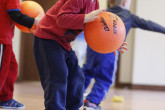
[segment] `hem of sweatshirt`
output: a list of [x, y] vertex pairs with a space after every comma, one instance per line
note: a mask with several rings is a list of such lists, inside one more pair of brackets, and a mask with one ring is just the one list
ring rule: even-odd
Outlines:
[[[66, 44], [55, 36], [51, 36], [47, 37], [42, 35], [38, 32], [35, 31], [33, 34], [37, 37], [44, 39], [48, 39], [57, 41], [62, 47], [68, 51], [71, 51], [71, 47], [69, 42], [67, 45], [63, 45]], [[67, 46], [68, 45], [70, 46]]]

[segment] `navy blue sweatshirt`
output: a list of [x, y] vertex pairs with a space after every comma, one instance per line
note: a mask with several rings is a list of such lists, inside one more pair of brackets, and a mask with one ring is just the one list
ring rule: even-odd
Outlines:
[[108, 12], [110, 12], [114, 13], [120, 17], [123, 21], [125, 25], [126, 29], [126, 35], [127, 35], [131, 28], [138, 28], [150, 31], [158, 32], [163, 33], [165, 34], [165, 27], [162, 26], [156, 23], [149, 20], [144, 20], [144, 19], [137, 16], [131, 13], [130, 11], [117, 6], [107, 9]]

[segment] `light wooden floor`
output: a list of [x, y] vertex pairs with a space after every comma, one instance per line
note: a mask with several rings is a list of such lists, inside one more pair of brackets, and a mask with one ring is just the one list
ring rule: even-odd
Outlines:
[[[117, 89], [111, 88], [110, 92], [108, 93], [106, 98], [101, 104], [103, 110], [165, 110], [165, 92], [148, 91], [136, 90], [121, 89]], [[39, 82], [25, 82], [23, 83], [16, 83], [15, 87], [14, 98], [18, 101], [23, 103], [26, 107], [26, 109], [24, 110], [44, 110], [43, 97], [43, 91]], [[114, 95], [118, 95], [123, 96], [125, 101], [122, 103], [115, 103], [111, 101]]]

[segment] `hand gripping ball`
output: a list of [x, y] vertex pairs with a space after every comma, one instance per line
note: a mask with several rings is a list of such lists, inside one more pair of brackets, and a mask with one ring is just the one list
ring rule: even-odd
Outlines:
[[[45, 14], [43, 9], [37, 2], [31, 1], [23, 1], [21, 4], [21, 10], [22, 14], [25, 14], [29, 16], [29, 17], [33, 17], [34, 18], [38, 16], [39, 14], [40, 13], [44, 15]], [[35, 30], [36, 26], [35, 23], [30, 30], [29, 28], [28, 28], [17, 23], [15, 23], [17, 27], [18, 28], [22, 31], [27, 33], [31, 33]]]

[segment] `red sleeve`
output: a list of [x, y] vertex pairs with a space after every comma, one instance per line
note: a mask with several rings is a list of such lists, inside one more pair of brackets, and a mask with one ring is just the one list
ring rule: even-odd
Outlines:
[[85, 14], [81, 14], [80, 11], [81, 10], [83, 9], [83, 1], [85, 0], [67, 0], [63, 6], [60, 10], [57, 17], [57, 25], [60, 27], [64, 28], [77, 29], [83, 29], [84, 24], [84, 20]]
[[6, 0], [6, 6], [7, 10], [18, 9], [20, 9], [20, 4], [19, 0]]

